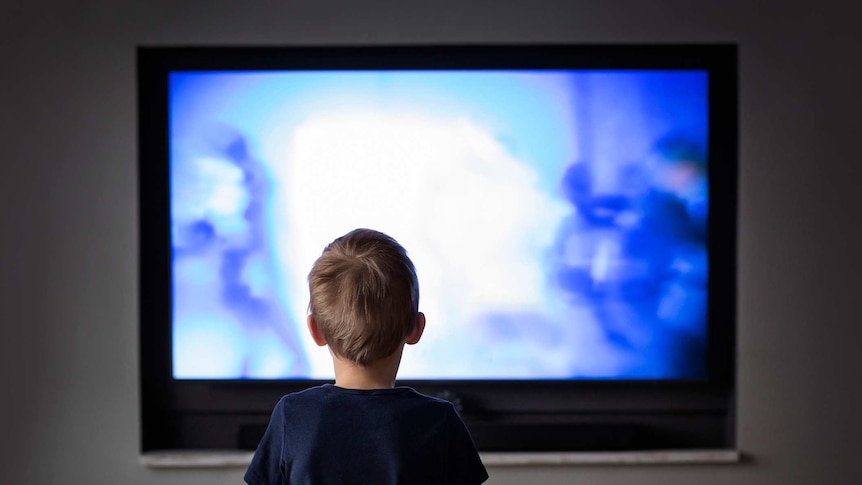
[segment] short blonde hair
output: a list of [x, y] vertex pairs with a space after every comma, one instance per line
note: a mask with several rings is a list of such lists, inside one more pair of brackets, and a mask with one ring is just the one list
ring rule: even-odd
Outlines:
[[308, 278], [310, 297], [309, 311], [313, 316], [322, 335], [335, 355], [364, 366], [373, 361], [393, 354], [413, 330], [418, 314], [419, 287], [415, 268], [406, 251], [397, 241], [383, 233], [368, 229], [356, 229], [329, 244], [314, 264]]

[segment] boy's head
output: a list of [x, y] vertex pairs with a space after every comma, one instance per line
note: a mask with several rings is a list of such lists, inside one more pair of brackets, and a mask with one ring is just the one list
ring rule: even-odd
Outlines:
[[406, 342], [410, 343], [420, 316], [418, 309], [419, 291], [416, 271], [404, 248], [392, 238], [380, 232], [368, 229], [356, 229], [329, 244], [314, 264], [308, 278], [310, 293], [310, 319], [317, 327], [319, 334], [335, 355], [363, 366], [393, 354]]

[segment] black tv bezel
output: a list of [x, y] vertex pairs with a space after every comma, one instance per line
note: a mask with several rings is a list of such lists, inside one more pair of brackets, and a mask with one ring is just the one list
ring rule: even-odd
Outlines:
[[[709, 176], [710, 212], [708, 225], [709, 267], [707, 377], [702, 380], [530, 380], [398, 381], [426, 393], [449, 396], [461, 404], [466, 423], [475, 431], [483, 426], [493, 428], [492, 441], [509, 440], [513, 443], [498, 443], [498, 449], [517, 448], [517, 434], [506, 429], [529, 425], [560, 427], [566, 424], [593, 425], [628, 423], [641, 428], [676, 427], [681, 440], [646, 439], [628, 447], [644, 449], [669, 445], [678, 448], [733, 444], [733, 402], [735, 398], [736, 257], [738, 136], [737, 49], [734, 44], [708, 45], [479, 45], [248, 47], [140, 47], [137, 52], [139, 139], [138, 187], [139, 193], [139, 308], [142, 451], [203, 446], [184, 423], [200, 416], [222, 416], [226, 427], [236, 427], [236, 422], [261, 423], [281, 395], [327, 381], [312, 380], [174, 380], [171, 372], [171, 256], [169, 194], [168, 73], [172, 71], [290, 70], [589, 69], [706, 70], [709, 74]], [[699, 440], [697, 429], [707, 422], [726, 429]], [[673, 424], [669, 416], [686, 416], [700, 424]], [[542, 449], [541, 441], [525, 448]], [[207, 448], [230, 447], [221, 442]], [[228, 435], [242, 430], [224, 430]]]

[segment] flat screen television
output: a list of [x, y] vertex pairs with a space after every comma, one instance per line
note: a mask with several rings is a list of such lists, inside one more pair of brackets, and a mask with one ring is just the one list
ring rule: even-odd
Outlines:
[[327, 242], [360, 226], [384, 231], [405, 245], [417, 268], [427, 329], [420, 343], [405, 350], [398, 383], [455, 401], [481, 450], [600, 450], [727, 447], [733, 443], [737, 130], [736, 48], [729, 45], [476, 45], [379, 47], [146, 47], [138, 50], [140, 246], [140, 341], [143, 450], [190, 448], [253, 449], [280, 395], [334, 379], [328, 350], [315, 346], [304, 327], [308, 303], [307, 273]]

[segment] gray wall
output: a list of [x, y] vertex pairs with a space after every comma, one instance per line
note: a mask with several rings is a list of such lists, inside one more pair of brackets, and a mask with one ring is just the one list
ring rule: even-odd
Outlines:
[[739, 42], [741, 55], [741, 165], [738, 442], [753, 461], [743, 465], [716, 467], [491, 468], [492, 484], [636, 484], [848, 484], [862, 481], [858, 453], [862, 451], [859, 346], [862, 317], [859, 277], [862, 270], [862, 162], [857, 151], [860, 138], [860, 35], [850, 8], [835, 2], [632, 0], [579, 1], [509, 0], [403, 2], [387, 1], [302, 1], [25, 2], [5, 0], [0, 11], [0, 324], [2, 411], [0, 415], [0, 484], [82, 483], [165, 484], [239, 483], [242, 470], [155, 471], [138, 466], [136, 146], [134, 47], [143, 44], [228, 44], [465, 42], [649, 42], [704, 41]]

